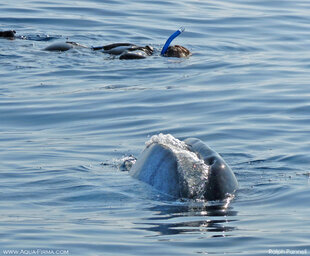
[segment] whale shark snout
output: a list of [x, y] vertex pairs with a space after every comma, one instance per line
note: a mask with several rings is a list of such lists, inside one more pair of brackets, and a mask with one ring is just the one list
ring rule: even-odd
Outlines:
[[153, 136], [129, 172], [133, 177], [149, 184], [161, 192], [177, 198], [201, 199], [210, 201], [213, 200], [222, 200], [235, 193], [238, 187], [238, 183], [233, 172], [220, 155], [206, 145], [200, 140], [195, 138], [191, 138], [181, 141], [175, 138], [171, 135], [158, 134]]
[[189, 138], [184, 141], [188, 146], [190, 150], [196, 153], [200, 159], [203, 159], [204, 163], [210, 166], [210, 169], [208, 175], [208, 179], [206, 189], [204, 196], [207, 200], [216, 200], [225, 198], [228, 194], [232, 194], [236, 191], [238, 187], [238, 183], [236, 178], [232, 170], [220, 155], [197, 138]]

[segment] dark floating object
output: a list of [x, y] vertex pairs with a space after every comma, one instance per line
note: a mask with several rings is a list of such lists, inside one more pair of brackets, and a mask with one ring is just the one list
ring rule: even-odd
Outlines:
[[50, 51], [67, 51], [73, 48], [73, 46], [71, 44], [60, 42], [52, 44], [48, 46], [43, 50]]
[[184, 141], [181, 141], [168, 134], [168, 135], [159, 134], [152, 137], [146, 147], [130, 170], [130, 174], [134, 177], [151, 185], [159, 191], [176, 198], [183, 198], [207, 200], [222, 200], [233, 196], [238, 187], [238, 183], [233, 172], [220, 155], [206, 145], [201, 140], [194, 138], [189, 138]]
[[15, 37], [16, 31], [14, 30], [10, 30], [6, 31], [0, 31], [0, 37], [11, 39], [13, 39]]
[[69, 41], [65, 42], [57, 42], [50, 45], [43, 50], [50, 51], [58, 51], [62, 52], [63, 51], [67, 51], [73, 48], [88, 48], [88, 47], [75, 42], [72, 42]]

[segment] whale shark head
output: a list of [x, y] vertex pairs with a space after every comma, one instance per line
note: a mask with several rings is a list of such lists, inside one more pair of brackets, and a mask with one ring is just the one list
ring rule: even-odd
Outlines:
[[130, 171], [132, 176], [145, 182], [151, 185], [161, 192], [177, 198], [186, 198], [202, 200], [219, 200], [224, 199], [235, 191], [237, 187], [237, 182], [233, 173], [229, 167], [219, 155], [199, 140], [193, 138], [181, 141], [170, 135], [159, 134], [152, 136], [150, 140], [146, 143], [146, 147]]

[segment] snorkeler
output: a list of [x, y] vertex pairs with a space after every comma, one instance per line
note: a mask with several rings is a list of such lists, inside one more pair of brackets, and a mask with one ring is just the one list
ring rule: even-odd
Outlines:
[[[117, 43], [98, 47], [92, 47], [93, 50], [101, 50], [106, 53], [113, 55], [119, 55], [119, 59], [142, 59], [152, 55], [154, 51], [153, 47], [147, 45], [143, 47], [128, 43]], [[184, 28], [181, 28], [175, 32], [168, 38], [161, 51], [161, 56], [182, 58], [190, 56], [191, 52], [186, 48], [178, 45], [170, 46], [171, 42], [184, 31]]]
[[[143, 59], [154, 54], [154, 50], [152, 46], [138, 46], [134, 44], [128, 43], [116, 43], [103, 46], [95, 47], [88, 47], [75, 42], [68, 41], [64, 43], [55, 43], [45, 48], [44, 50], [51, 51], [66, 51], [76, 47], [85, 48], [89, 48], [95, 51], [101, 50], [104, 53], [119, 56], [119, 59]], [[184, 31], [184, 28], [180, 28], [169, 37], [163, 47], [161, 51], [161, 56], [182, 58], [190, 56], [191, 52], [186, 48], [182, 46], [178, 45], [170, 46], [171, 42]], [[6, 31], [0, 31], [0, 37], [11, 39], [15, 38], [16, 31], [12, 30]], [[21, 38], [25, 39], [24, 37]]]

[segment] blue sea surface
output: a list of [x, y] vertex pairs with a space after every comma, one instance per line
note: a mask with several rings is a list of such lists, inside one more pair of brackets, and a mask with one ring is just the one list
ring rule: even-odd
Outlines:
[[[310, 253], [310, 6], [310, 2], [305, 0], [266, 1], [262, 0], [211, 1], [187, 0], [174, 1], [64, 0], [11, 0], [0, 2], [0, 30], [15, 29], [18, 35], [30, 39], [0, 40], [0, 255], [39, 255], [57, 253], [63, 255], [267, 255], [283, 252]], [[197, 137], [220, 153], [236, 174], [240, 188], [234, 200], [224, 207], [218, 202], [202, 202], [170, 200], [149, 186], [133, 178], [126, 172], [119, 171], [118, 166], [124, 157], [131, 155], [138, 156], [150, 136], [161, 133], [170, 134], [177, 138]], [[66, 52], [47, 52], [42, 49], [55, 42], [63, 42], [68, 39], [89, 46], [97, 46], [119, 42], [129, 42], [141, 45], [152, 45], [156, 51], [155, 55], [142, 60], [119, 60], [101, 52], [95, 52], [88, 49], [73, 49]], [[181, 26], [187, 29], [172, 43], [186, 46], [193, 54], [189, 59], [161, 58], [158, 53], [168, 37]]]

